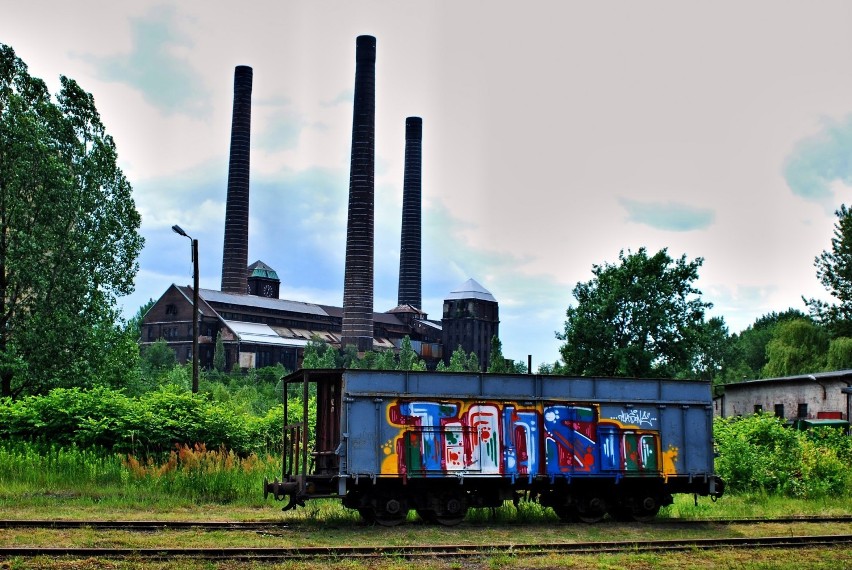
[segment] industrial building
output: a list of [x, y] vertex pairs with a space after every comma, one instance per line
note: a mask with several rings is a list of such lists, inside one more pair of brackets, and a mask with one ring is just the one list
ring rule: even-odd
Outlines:
[[[212, 367], [216, 336], [221, 334], [226, 356], [226, 367], [256, 368], [280, 363], [292, 371], [300, 367], [305, 345], [314, 338], [338, 348], [354, 346], [358, 352], [397, 349], [405, 336], [410, 337], [413, 347], [431, 369], [440, 361], [449, 362], [450, 355], [458, 346], [477, 355], [483, 370], [489, 361], [491, 338], [499, 334], [499, 310], [496, 298], [472, 278], [446, 296], [441, 320], [429, 320], [421, 305], [421, 168], [422, 118], [406, 117], [405, 157], [398, 306], [384, 312], [373, 311], [375, 115], [375, 78], [376, 38], [360, 35], [356, 42], [356, 63], [346, 249], [342, 307], [279, 299], [280, 281], [274, 268], [260, 261], [248, 265], [250, 140], [252, 67], [236, 66], [234, 77], [234, 95], [221, 283], [220, 290], [198, 289], [198, 356], [201, 367]], [[180, 362], [192, 360], [193, 332], [193, 287], [171, 285], [143, 318], [141, 344], [145, 346], [162, 338], [174, 349]]]
[[714, 400], [714, 414], [723, 417], [741, 416], [761, 412], [773, 414], [791, 423], [804, 422], [816, 425], [822, 420], [833, 422], [841, 420], [848, 425], [851, 411], [849, 402], [852, 395], [852, 369], [776, 378], [762, 379], [728, 384], [724, 385], [724, 393]]

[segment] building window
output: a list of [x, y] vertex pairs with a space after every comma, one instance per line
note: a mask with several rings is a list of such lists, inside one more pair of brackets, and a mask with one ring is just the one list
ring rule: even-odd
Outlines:
[[754, 407], [754, 413], [759, 413], [763, 412], [763, 406], [760, 404], [755, 404]]
[[779, 418], [784, 418], [784, 405], [782, 404], [775, 404], [774, 409], [775, 416]]
[[155, 336], [154, 330], [155, 326], [149, 326], [147, 327], [148, 335], [148, 339], [149, 341], [154, 340], [154, 334]]
[[172, 304], [168, 304], [166, 307], [166, 315], [175, 315], [177, 314], [177, 310], [176, 305]]
[[808, 416], [808, 404], [806, 403], [799, 403], [798, 406], [797, 417], [802, 418], [807, 418]]

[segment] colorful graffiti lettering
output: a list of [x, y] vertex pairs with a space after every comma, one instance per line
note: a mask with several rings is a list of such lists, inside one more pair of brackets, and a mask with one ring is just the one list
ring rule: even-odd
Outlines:
[[656, 420], [636, 410], [627, 411], [618, 421], [600, 420], [597, 405], [544, 405], [541, 409], [519, 407], [514, 403], [476, 403], [470, 404], [423, 401], [395, 402], [387, 408], [390, 425], [400, 426], [399, 436], [384, 446], [385, 459], [381, 470], [386, 473], [395, 464], [399, 473], [409, 476], [436, 476], [454, 472], [468, 476], [499, 474], [531, 477], [537, 475], [564, 476], [592, 474], [610, 471], [658, 471], [671, 468], [677, 452], [668, 452], [660, 458], [658, 433], [645, 430], [624, 429], [624, 424], [636, 425]]

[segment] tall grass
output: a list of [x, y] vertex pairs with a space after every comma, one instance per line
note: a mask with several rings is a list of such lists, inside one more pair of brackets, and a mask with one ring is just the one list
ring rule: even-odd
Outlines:
[[192, 447], [179, 445], [164, 462], [156, 462], [152, 459], [142, 462], [133, 456], [127, 456], [123, 463], [124, 468], [129, 472], [130, 484], [137, 487], [203, 502], [231, 502], [261, 494], [263, 478], [273, 476], [280, 470], [280, 458], [267, 455], [263, 457], [253, 454], [243, 459], [227, 449], [209, 450], [201, 443]]
[[121, 455], [77, 448], [41, 447], [36, 445], [19, 443], [0, 445], [0, 494], [7, 495], [58, 493], [76, 495], [120, 495], [131, 498], [165, 496], [181, 498], [199, 503], [212, 502], [256, 502], [262, 495], [262, 482], [264, 477], [273, 478], [280, 471], [280, 457], [252, 455], [243, 458], [225, 449], [209, 450], [203, 445], [177, 447], [159, 462], [153, 458], [141, 460], [131, 455]]
[[23, 490], [50, 492], [65, 489], [96, 488], [107, 486], [121, 485], [128, 477], [120, 456], [105, 454], [73, 447], [64, 448], [56, 446], [45, 447], [28, 444], [7, 444], [0, 447], [0, 491], [5, 493]]

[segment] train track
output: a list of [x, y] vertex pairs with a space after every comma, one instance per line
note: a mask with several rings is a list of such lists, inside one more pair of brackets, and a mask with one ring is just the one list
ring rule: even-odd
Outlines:
[[[144, 531], [193, 529], [203, 530], [268, 531], [280, 530], [299, 526], [300, 522], [272, 521], [141, 521], [135, 520], [113, 521], [87, 520], [0, 520], [0, 528], [41, 528], [65, 529], [86, 528], [100, 530], [111, 530]], [[743, 524], [774, 524], [809, 523], [852, 523], [852, 515], [840, 516], [801, 516], [777, 518], [748, 518], [726, 519], [713, 518], [703, 519], [659, 519], [646, 523], [631, 523], [651, 526], [682, 525], [686, 526], [716, 524], [722, 525]]]
[[614, 542], [591, 542], [540, 544], [510, 544], [481, 546], [461, 545], [370, 547], [308, 547], [286, 548], [70, 548], [10, 547], [0, 548], [0, 559], [19, 557], [128, 558], [151, 560], [171, 560], [178, 558], [212, 560], [237, 560], [270, 561], [334, 559], [346, 558], [371, 559], [389, 557], [410, 559], [476, 557], [499, 555], [591, 554], [637, 552], [675, 552], [688, 550], [782, 548], [794, 549], [838, 546], [852, 543], [852, 535], [824, 535], [820, 536], [794, 536], [747, 538], [696, 539]]

